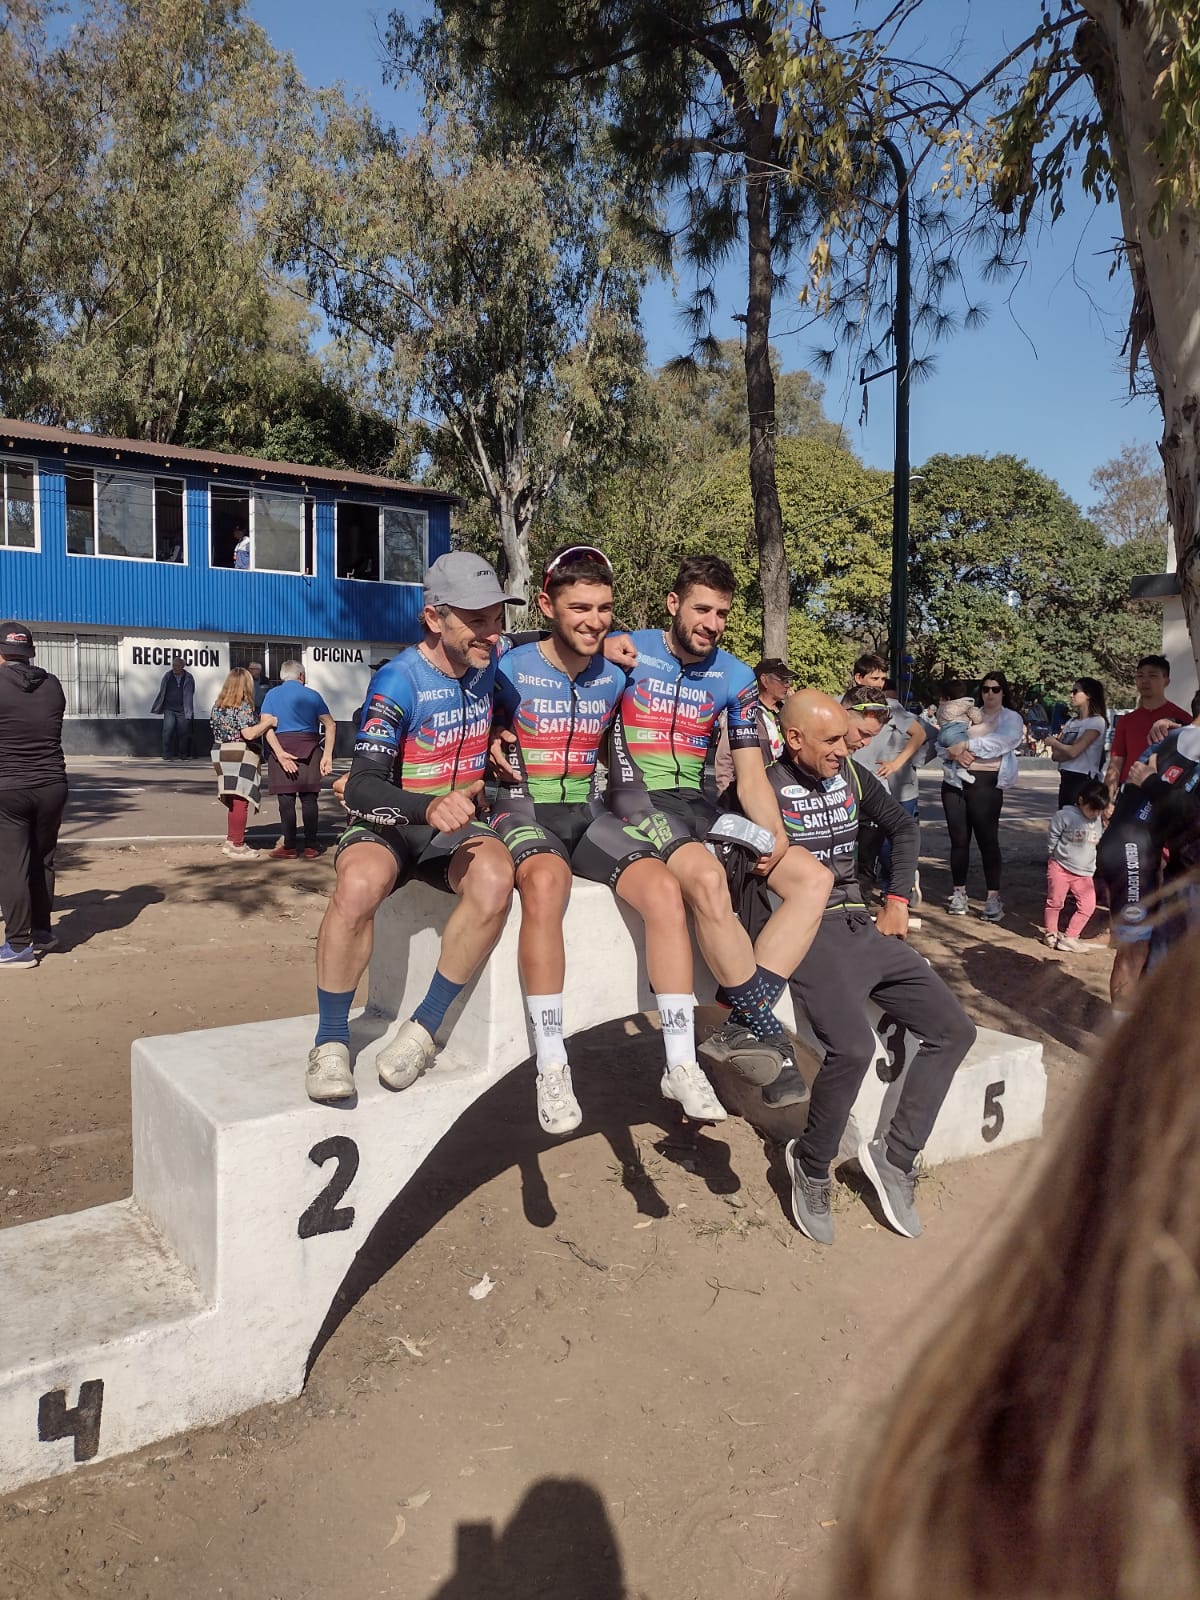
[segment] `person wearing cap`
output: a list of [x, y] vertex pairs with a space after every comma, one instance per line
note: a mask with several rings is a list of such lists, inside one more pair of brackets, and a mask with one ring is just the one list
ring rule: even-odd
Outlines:
[[[830, 1166], [837, 1154], [854, 1101], [876, 1055], [878, 1041], [863, 1009], [869, 999], [922, 1042], [912, 1057], [887, 1129], [859, 1146], [858, 1159], [891, 1227], [908, 1238], [922, 1231], [914, 1204], [916, 1159], [929, 1136], [955, 1072], [976, 1039], [975, 1027], [944, 983], [907, 943], [908, 900], [917, 863], [917, 825], [875, 777], [848, 758], [877, 728], [878, 712], [853, 709], [815, 690], [803, 690], [787, 699], [782, 714], [786, 753], [769, 771], [790, 844], [804, 847], [833, 870], [835, 880], [819, 929], [804, 960], [788, 980], [798, 1009], [807, 1015], [825, 1057], [812, 1087], [806, 1130], [786, 1147], [796, 1227], [817, 1243], [833, 1243]], [[861, 819], [873, 821], [894, 843], [892, 890], [874, 923], [858, 888], [857, 839]], [[862, 700], [861, 692], [850, 691], [846, 700]]]
[[[883, 782], [899, 805], [919, 824], [918, 808], [919, 790], [916, 771], [917, 759], [926, 748], [932, 732], [920, 719], [905, 710], [896, 696], [894, 685], [886, 681], [881, 688], [856, 683], [844, 700], [847, 707], [879, 717], [878, 728], [854, 754], [852, 759]], [[874, 885], [877, 861], [882, 874], [882, 891], [885, 897], [890, 883], [891, 843], [874, 828], [865, 827], [859, 838], [859, 864], [864, 886]], [[919, 890], [914, 882], [914, 898], [919, 899]]]
[[[782, 752], [783, 740], [778, 717], [791, 688], [793, 675], [786, 662], [779, 658], [764, 658], [753, 668], [758, 690], [756, 712], [759, 746], [766, 764], [776, 760]], [[724, 719], [714, 758], [714, 774], [718, 796], [724, 794], [734, 781], [734, 764], [729, 739], [727, 723]]]
[[492, 567], [473, 552], [457, 551], [439, 557], [426, 573], [421, 641], [381, 667], [369, 684], [344, 795], [351, 820], [336, 849], [334, 890], [317, 937], [318, 1028], [306, 1069], [306, 1092], [318, 1103], [349, 1099], [355, 1094], [349, 1047], [349, 1013], [357, 986], [371, 958], [374, 914], [394, 889], [414, 877], [459, 897], [446, 925], [434, 977], [423, 1001], [386, 1034], [375, 1062], [381, 1081], [391, 1089], [406, 1089], [434, 1062], [436, 1034], [451, 1003], [484, 963], [504, 926], [514, 886], [510, 853], [478, 814], [492, 718], [497, 655], [506, 604], [521, 602], [503, 591]]
[[37, 966], [39, 955], [56, 944], [51, 928], [55, 875], [55, 852], [68, 790], [62, 740], [65, 695], [59, 679], [34, 663], [35, 648], [30, 630], [18, 621], [0, 623], [0, 909], [5, 925], [5, 940], [0, 949], [0, 971], [29, 971]]

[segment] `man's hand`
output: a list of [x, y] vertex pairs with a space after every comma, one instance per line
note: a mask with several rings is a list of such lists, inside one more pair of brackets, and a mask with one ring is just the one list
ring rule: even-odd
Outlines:
[[327, 749], [323, 752], [320, 764], [320, 770], [321, 776], [328, 776], [332, 773], [333, 767], [333, 758], [331, 753]]
[[1152, 745], [1160, 743], [1173, 731], [1182, 725], [1168, 717], [1163, 717], [1154, 723], [1149, 732], [1148, 743]]
[[443, 833], [451, 833], [465, 826], [476, 818], [475, 800], [484, 792], [484, 781], [480, 779], [462, 789], [452, 791], [431, 801], [426, 811], [426, 822], [436, 830]]
[[907, 937], [909, 922], [909, 908], [906, 902], [888, 897], [877, 915], [875, 924], [878, 932], [886, 936], [893, 936], [903, 940]]
[[336, 779], [332, 787], [332, 793], [337, 800], [345, 807], [345, 802], [344, 795], [349, 776], [349, 770]]
[[510, 764], [506, 758], [505, 747], [517, 745], [517, 736], [509, 730], [498, 730], [494, 735], [489, 747], [489, 758], [491, 769], [499, 781], [519, 782], [519, 774]]
[[636, 665], [638, 657], [632, 638], [628, 633], [607, 635], [603, 648], [603, 653], [606, 659], [615, 664], [628, 669]]
[[771, 853], [760, 858], [758, 862], [753, 869], [753, 875], [767, 878], [774, 869], [786, 856], [789, 848], [789, 840], [785, 831], [781, 830], [780, 834], [773, 835], [776, 841], [775, 846]]
[[284, 773], [289, 776], [295, 776], [298, 770], [298, 764], [296, 760], [281, 749], [277, 753], [276, 758]]
[[875, 774], [882, 782], [901, 770], [906, 763], [906, 757], [902, 756], [881, 762], [875, 767]]
[[1155, 769], [1155, 764], [1153, 760], [1148, 762], [1135, 761], [1131, 767], [1124, 782], [1139, 788], [1153, 773]]

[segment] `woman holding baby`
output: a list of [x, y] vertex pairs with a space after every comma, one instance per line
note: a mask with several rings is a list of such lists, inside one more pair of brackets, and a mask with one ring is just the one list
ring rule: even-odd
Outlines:
[[968, 914], [967, 879], [972, 835], [978, 848], [987, 893], [982, 916], [989, 921], [1000, 921], [1005, 914], [1000, 894], [1002, 861], [999, 843], [999, 825], [1005, 790], [1015, 784], [1018, 772], [1016, 752], [1024, 736], [1024, 722], [1012, 705], [1009, 682], [1002, 671], [984, 673], [977, 702], [978, 720], [964, 719], [970, 729], [964, 737], [946, 747], [941, 797], [949, 834], [952, 893], [946, 909], [953, 915]]

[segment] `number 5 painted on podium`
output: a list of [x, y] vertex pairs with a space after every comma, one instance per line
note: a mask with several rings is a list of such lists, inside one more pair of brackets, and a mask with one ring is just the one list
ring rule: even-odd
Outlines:
[[985, 1089], [984, 1102], [984, 1118], [980, 1133], [984, 1141], [990, 1143], [998, 1137], [1004, 1126], [1005, 1117], [1003, 1107], [1000, 1102], [1006, 1087], [1004, 1080], [989, 1084]]

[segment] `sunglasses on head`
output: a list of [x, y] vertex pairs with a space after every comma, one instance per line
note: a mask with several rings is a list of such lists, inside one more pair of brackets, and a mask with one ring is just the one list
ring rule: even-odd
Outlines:
[[566, 563], [576, 561], [591, 562], [602, 567], [607, 576], [611, 579], [613, 575], [612, 563], [604, 553], [595, 547], [584, 545], [569, 546], [556, 555], [545, 568], [543, 576], [543, 590], [554, 571]]

